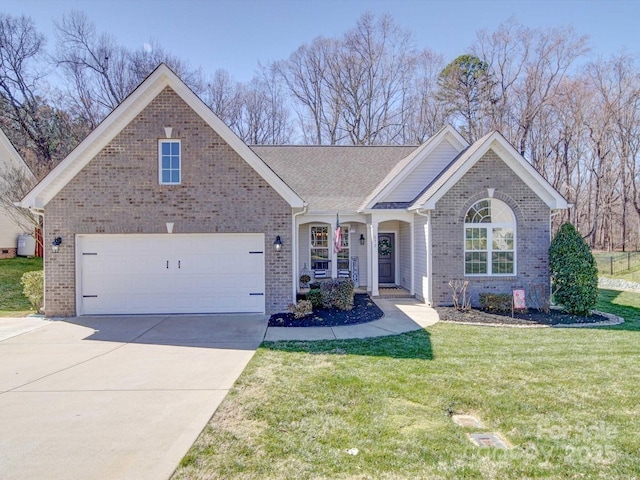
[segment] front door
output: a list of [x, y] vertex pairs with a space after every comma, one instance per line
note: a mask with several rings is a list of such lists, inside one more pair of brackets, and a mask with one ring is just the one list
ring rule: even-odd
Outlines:
[[378, 236], [378, 284], [395, 284], [395, 233], [380, 233]]

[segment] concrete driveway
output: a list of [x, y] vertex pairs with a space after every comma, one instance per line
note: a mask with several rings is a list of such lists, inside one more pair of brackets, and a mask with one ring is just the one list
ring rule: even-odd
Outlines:
[[268, 319], [261, 315], [82, 317], [61, 321], [0, 319], [0, 477], [4, 479], [158, 479], [168, 478], [217, 408], [264, 338]]

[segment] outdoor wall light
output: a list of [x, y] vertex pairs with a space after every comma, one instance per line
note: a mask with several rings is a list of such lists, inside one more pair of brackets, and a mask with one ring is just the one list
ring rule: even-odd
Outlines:
[[57, 253], [59, 251], [59, 247], [62, 242], [62, 238], [61, 237], [57, 237], [53, 240], [52, 245], [52, 251], [53, 253]]
[[363, 234], [361, 232], [359, 239], [360, 245], [365, 245], [365, 238]]
[[281, 237], [278, 235], [275, 240], [274, 243], [274, 247], [275, 251], [280, 251], [282, 247], [283, 243], [282, 245]]

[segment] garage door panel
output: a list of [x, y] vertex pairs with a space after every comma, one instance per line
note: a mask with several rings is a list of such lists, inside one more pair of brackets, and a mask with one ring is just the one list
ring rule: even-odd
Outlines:
[[264, 312], [264, 234], [209, 234], [173, 235], [79, 235], [77, 239], [79, 270], [79, 313], [84, 314], [169, 313], [201, 313]]

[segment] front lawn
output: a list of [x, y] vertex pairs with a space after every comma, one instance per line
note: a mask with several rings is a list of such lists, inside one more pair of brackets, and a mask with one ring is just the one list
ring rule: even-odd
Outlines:
[[[602, 291], [598, 308], [626, 317], [626, 323], [618, 327], [571, 329], [526, 329], [472, 326], [440, 323], [425, 330], [397, 336], [366, 340], [264, 343], [177, 470], [173, 478], [356, 478], [360, 479], [471, 478], [636, 478], [640, 477], [640, 404], [638, 400], [640, 325], [640, 294]], [[474, 447], [464, 434], [498, 432], [513, 446], [508, 450]], [[483, 421], [487, 428], [463, 428], [452, 423], [451, 414], [469, 413]]]
[[11, 259], [0, 259], [0, 317], [5, 316], [23, 316], [33, 312], [31, 305], [27, 298], [22, 293], [22, 286], [20, 282], [22, 275], [26, 272], [31, 271], [42, 270], [42, 258], [31, 258], [18, 257]]

